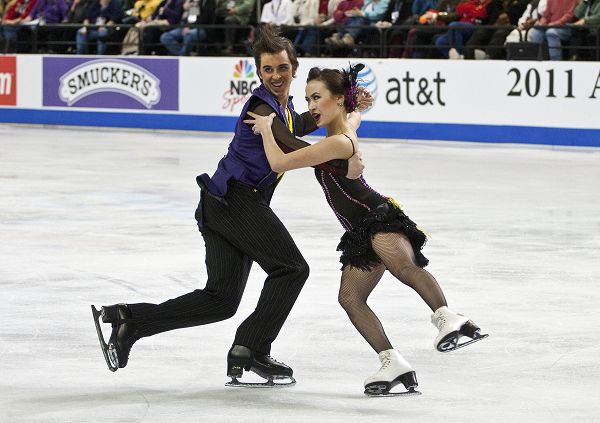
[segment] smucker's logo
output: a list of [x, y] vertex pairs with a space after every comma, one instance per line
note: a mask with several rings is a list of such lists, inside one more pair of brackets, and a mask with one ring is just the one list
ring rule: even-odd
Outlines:
[[101, 59], [83, 63], [64, 74], [60, 78], [59, 93], [60, 99], [70, 106], [90, 95], [103, 92], [113, 92], [126, 95], [136, 100], [149, 109], [160, 101], [161, 95], [160, 80], [145, 68], [127, 61], [115, 59], [105, 60]]
[[229, 81], [229, 86], [223, 95], [224, 102], [222, 108], [225, 110], [233, 111], [238, 104], [244, 104], [259, 83], [258, 77], [254, 66], [249, 60], [243, 59], [234, 65], [233, 78]]

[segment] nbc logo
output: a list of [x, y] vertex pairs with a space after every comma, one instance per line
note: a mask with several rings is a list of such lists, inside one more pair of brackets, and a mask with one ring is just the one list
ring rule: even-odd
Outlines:
[[255, 77], [254, 66], [247, 60], [240, 60], [235, 66], [233, 76], [235, 78], [244, 78], [246, 79]]
[[232, 112], [236, 106], [245, 102], [259, 83], [255, 69], [255, 67], [252, 62], [246, 59], [240, 59], [234, 66], [232, 78], [229, 82], [229, 87], [225, 92], [223, 96], [225, 101], [222, 106], [224, 110], [228, 110]]
[[257, 83], [255, 79], [256, 75], [254, 65], [246, 59], [238, 61], [234, 68], [233, 77], [235, 80], [230, 81], [230, 87], [232, 94], [243, 95], [250, 94], [255, 87]]

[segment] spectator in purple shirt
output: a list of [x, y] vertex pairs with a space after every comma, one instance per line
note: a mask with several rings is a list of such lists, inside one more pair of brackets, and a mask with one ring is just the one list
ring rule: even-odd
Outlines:
[[40, 25], [47, 24], [56, 24], [61, 23], [66, 19], [69, 7], [65, 0], [38, 0], [35, 5], [31, 13], [23, 22], [26, 22], [38, 19]]
[[69, 6], [66, 0], [38, 0], [29, 16], [23, 20], [23, 23], [38, 21], [38, 32], [37, 37], [38, 45], [42, 47], [42, 52], [46, 51], [50, 53], [61, 52], [61, 46], [57, 43], [62, 37], [62, 30], [55, 28], [45, 31], [44, 24], [59, 24], [65, 21], [69, 10]]

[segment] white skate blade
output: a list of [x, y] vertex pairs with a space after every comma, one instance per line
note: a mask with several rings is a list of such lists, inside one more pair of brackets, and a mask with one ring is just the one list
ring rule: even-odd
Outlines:
[[278, 377], [272, 377], [268, 378], [265, 382], [247, 382], [239, 381], [236, 377], [232, 377], [231, 381], [226, 383], [225, 386], [231, 387], [252, 388], [279, 388], [292, 386], [296, 384], [296, 380], [292, 377], [284, 376]]

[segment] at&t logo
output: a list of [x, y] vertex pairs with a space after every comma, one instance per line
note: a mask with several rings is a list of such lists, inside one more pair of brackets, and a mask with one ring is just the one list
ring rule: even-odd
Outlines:
[[[373, 70], [369, 66], [365, 64], [365, 66], [358, 74], [357, 85], [365, 88], [370, 92], [374, 99], [373, 104], [374, 105], [377, 99], [378, 91], [377, 79]], [[365, 113], [372, 109], [370, 108], [362, 112]]]

